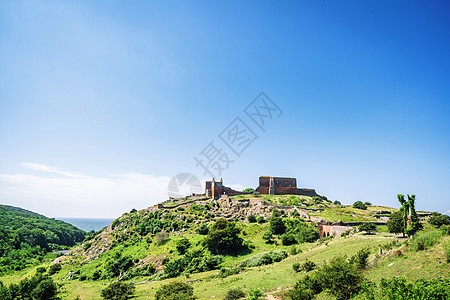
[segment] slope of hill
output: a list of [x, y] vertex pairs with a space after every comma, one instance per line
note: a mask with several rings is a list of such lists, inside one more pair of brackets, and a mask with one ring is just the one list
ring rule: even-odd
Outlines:
[[[431, 279], [440, 276], [446, 279], [449, 287], [449, 241], [448, 231], [437, 230], [424, 221], [424, 230], [411, 240], [387, 232], [387, 226], [379, 226], [377, 234], [365, 234], [356, 230], [344, 233], [342, 237], [332, 236], [319, 238], [315, 220], [335, 221], [340, 220], [353, 223], [379, 221], [377, 213], [389, 214], [397, 209], [374, 206], [370, 206], [365, 210], [334, 204], [323, 200], [300, 196], [247, 195], [217, 200], [205, 198], [171, 200], [147, 209], [125, 213], [108, 227], [72, 249], [67, 255], [56, 258], [51, 264], [49, 269], [57, 270], [52, 276], [58, 283], [65, 284], [62, 294], [65, 299], [73, 299], [78, 296], [82, 299], [101, 299], [101, 291], [109, 284], [116, 281], [128, 282], [136, 285], [136, 299], [155, 299], [156, 291], [165, 284], [173, 282], [186, 282], [194, 288], [194, 295], [200, 299], [223, 299], [230, 289], [240, 289], [247, 293], [258, 290], [271, 299], [279, 299], [308, 273], [295, 271], [292, 264], [313, 261], [319, 269], [336, 256], [344, 255], [348, 258], [358, 255], [363, 250], [368, 252], [368, 264], [363, 273], [366, 278], [377, 282], [383, 277], [401, 276], [413, 280], [421, 278]], [[0, 278], [3, 283], [15, 282], [36, 272], [36, 267]], [[318, 295], [318, 299], [335, 299], [330, 293], [323, 292]], [[421, 270], [412, 273], [410, 269]]]
[[84, 240], [85, 236], [85, 232], [65, 222], [46, 217], [41, 215], [21, 208], [4, 205], [0, 205], [0, 272], [11, 270], [19, 270], [41, 258], [49, 251], [54, 250], [66, 249]]

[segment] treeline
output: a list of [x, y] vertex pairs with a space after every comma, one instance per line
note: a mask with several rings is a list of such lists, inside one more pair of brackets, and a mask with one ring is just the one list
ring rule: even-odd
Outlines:
[[40, 261], [47, 252], [55, 250], [66, 249], [84, 240], [86, 233], [72, 225], [62, 221], [46, 217], [20, 208], [4, 205], [0, 205], [0, 273], [10, 270], [21, 270], [34, 261]]

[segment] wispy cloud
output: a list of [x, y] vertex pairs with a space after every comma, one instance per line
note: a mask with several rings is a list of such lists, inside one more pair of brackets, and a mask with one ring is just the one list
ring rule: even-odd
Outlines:
[[27, 172], [15, 174], [0, 174], [0, 203], [19, 206], [54, 217], [60, 216], [71, 217], [111, 217], [118, 216], [132, 208], [143, 208], [153, 205], [166, 199], [169, 177], [156, 177], [152, 175], [133, 172], [97, 177], [61, 169], [46, 165], [33, 163], [22, 163], [21, 166], [29, 170], [42, 172], [42, 174], [31, 174]]

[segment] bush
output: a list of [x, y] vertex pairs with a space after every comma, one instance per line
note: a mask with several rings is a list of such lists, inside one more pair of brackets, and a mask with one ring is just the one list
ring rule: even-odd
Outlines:
[[274, 262], [278, 262], [282, 260], [288, 256], [287, 252], [283, 250], [273, 250], [275, 251], [260, 253], [255, 255], [242, 262], [241, 262], [240, 266], [243, 267], [252, 267], [266, 265], [271, 264]]
[[295, 272], [299, 272], [301, 271], [300, 264], [301, 263], [295, 262], [292, 266]]
[[365, 299], [416, 299], [439, 300], [443, 300], [450, 299], [450, 279], [446, 278], [438, 278], [429, 280], [421, 279], [408, 283], [404, 277], [394, 277], [390, 279], [381, 279], [379, 285], [371, 282], [365, 282], [363, 285], [359, 295]]
[[300, 270], [307, 272], [312, 271], [316, 266], [316, 264], [314, 262], [310, 261], [307, 259], [306, 260], [301, 266], [300, 264]]
[[269, 230], [265, 232], [262, 237], [266, 244], [270, 244], [273, 243], [273, 236], [271, 231]]
[[122, 274], [122, 275], [130, 269], [133, 265], [133, 261], [132, 257], [128, 255], [122, 256], [120, 252], [116, 252], [111, 255], [110, 259], [106, 262], [105, 268], [106, 274], [104, 275], [108, 278], [111, 278], [116, 277]]
[[48, 300], [55, 299], [55, 298], [57, 294], [57, 287], [56, 285], [51, 278], [49, 278], [43, 280], [39, 282], [35, 288], [33, 290], [31, 294], [32, 295], [32, 299], [37, 300]]
[[296, 244], [297, 242], [295, 235], [291, 234], [290, 234], [284, 233], [286, 234], [281, 235], [281, 240], [283, 245], [289, 245]]
[[431, 231], [420, 232], [413, 236], [411, 243], [411, 249], [414, 251], [425, 250], [432, 246], [440, 241], [440, 239], [442, 236], [442, 232], [439, 230], [429, 230]]
[[438, 213], [433, 213], [431, 217], [428, 220], [429, 224], [436, 226], [438, 228], [442, 226], [443, 225], [450, 225], [450, 216], [445, 215]]
[[240, 288], [229, 289], [225, 296], [224, 300], [232, 300], [244, 298], [246, 295]]
[[270, 219], [270, 229], [273, 234], [280, 235], [284, 233], [285, 233], [286, 227], [281, 217], [276, 216], [272, 216]]
[[322, 285], [320, 281], [316, 276], [312, 276], [306, 275], [295, 284], [293, 289], [287, 292], [288, 298], [294, 300], [309, 300], [314, 299], [315, 295], [322, 292]]
[[207, 246], [211, 251], [216, 253], [225, 252], [234, 252], [243, 248], [243, 239], [238, 236], [242, 229], [236, 228], [236, 223], [227, 221], [226, 219], [221, 218], [214, 223], [209, 231], [207, 236], [205, 240]]
[[265, 223], [265, 220], [263, 216], [259, 216], [256, 218], [258, 223], [260, 224]]
[[41, 274], [45, 273], [47, 269], [44, 267], [39, 267], [36, 269], [36, 273], [40, 273]]
[[129, 299], [130, 296], [134, 294], [135, 288], [132, 284], [119, 281], [120, 282], [115, 282], [111, 284], [107, 287], [101, 291], [101, 297], [106, 300], [124, 300]]
[[218, 275], [219, 277], [223, 278], [240, 273], [243, 270], [240, 268], [221, 268]]
[[155, 243], [158, 245], [163, 245], [167, 240], [169, 236], [169, 234], [168, 233], [164, 231], [161, 231], [157, 233], [155, 239]]
[[337, 200], [333, 202], [335, 203], [333, 204], [338, 205], [342, 205], [340, 201]]
[[188, 239], [184, 237], [179, 240], [176, 241], [175, 246], [179, 254], [185, 254], [186, 251], [191, 245]]
[[195, 299], [193, 295], [193, 287], [188, 284], [181, 282], [175, 282], [163, 285], [156, 291], [155, 300], [188, 300]]
[[356, 265], [358, 269], [363, 269], [367, 266], [367, 262], [370, 251], [368, 248], [366, 248], [358, 251], [357, 254], [351, 257], [350, 262]]
[[256, 216], [254, 215], [249, 215], [248, 217], [248, 221], [251, 223], [253, 223], [257, 222]]
[[356, 201], [353, 205], [353, 209], [354, 208], [365, 210], [367, 209], [367, 207], [364, 203], [360, 201]]
[[372, 231], [376, 231], [377, 226], [376, 225], [376, 224], [369, 222], [365, 222], [367, 223], [364, 223], [360, 225], [359, 226], [359, 230], [362, 231], [366, 231], [369, 235], [371, 232]]
[[60, 264], [54, 264], [50, 266], [48, 271], [49, 275], [53, 275], [59, 272], [61, 269], [62, 268]]
[[404, 229], [402, 213], [399, 211], [395, 211], [397, 212], [392, 213], [389, 218], [389, 221], [387, 222], [388, 230], [390, 233], [394, 233], [398, 234], [400, 233], [404, 233]]
[[264, 294], [258, 289], [252, 289], [249, 293], [249, 298], [248, 296], [247, 300], [256, 300], [261, 299], [259, 298], [264, 296]]
[[198, 234], [203, 235], [207, 235], [209, 230], [209, 228], [207, 224], [202, 224], [198, 227], [197, 232]]

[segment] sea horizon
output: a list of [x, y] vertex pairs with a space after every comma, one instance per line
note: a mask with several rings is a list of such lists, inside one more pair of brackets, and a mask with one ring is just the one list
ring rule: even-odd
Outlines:
[[109, 225], [114, 219], [115, 218], [87, 218], [61, 217], [54, 218], [63, 221], [73, 225], [78, 228], [83, 230], [87, 232], [92, 230], [97, 231], [101, 230], [102, 229]]

